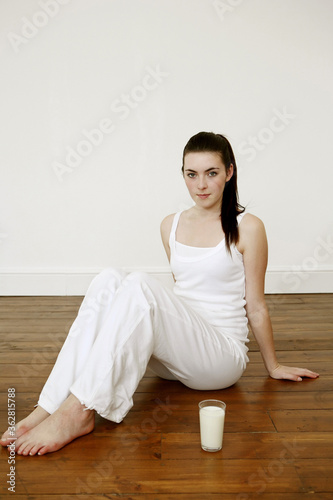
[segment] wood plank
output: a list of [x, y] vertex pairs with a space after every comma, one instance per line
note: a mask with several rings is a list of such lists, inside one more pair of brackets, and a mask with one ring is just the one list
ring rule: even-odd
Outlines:
[[[224, 433], [223, 442], [223, 453], [218, 453], [214, 459], [218, 460], [251, 458], [252, 459], [278, 459], [282, 461], [292, 461], [296, 459], [320, 459], [323, 455], [327, 458], [333, 459], [333, 432], [302, 432], [301, 434], [297, 432], [281, 433], [277, 432], [269, 433], [249, 433], [245, 432], [233, 433]], [[168, 433], [163, 435], [161, 452], [163, 459], [176, 460], [180, 458], [189, 460], [194, 459], [199, 459], [201, 455], [200, 444], [200, 437], [199, 433]]]
[[323, 492], [328, 493], [329, 491], [333, 499], [333, 482], [332, 477], [333, 463], [333, 459], [322, 459], [314, 460], [308, 459], [310, 460], [297, 460], [295, 464], [298, 474], [304, 486], [304, 490], [310, 492], [315, 492], [315, 498], [317, 498], [317, 492]]
[[333, 431], [333, 425], [332, 412], [329, 410], [325, 410], [314, 408], [309, 409], [295, 410], [271, 410], [269, 413], [278, 432], [296, 431], [301, 432], [315, 432], [324, 431], [329, 432]]
[[[308, 349], [310, 350], [290, 351], [280, 351], [278, 354], [279, 361], [282, 363], [301, 363], [312, 362], [310, 363], [325, 361], [323, 362], [328, 362], [332, 361], [332, 353], [333, 347], [329, 350], [316, 350]], [[253, 352], [250, 351], [248, 354], [250, 362], [262, 363], [262, 359], [259, 351]]]

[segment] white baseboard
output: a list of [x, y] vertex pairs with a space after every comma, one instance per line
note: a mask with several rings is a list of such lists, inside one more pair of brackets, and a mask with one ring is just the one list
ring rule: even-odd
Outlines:
[[[43, 296], [84, 295], [91, 281], [102, 269], [71, 269], [16, 269], [0, 269], [0, 295], [7, 296]], [[269, 294], [280, 293], [286, 294], [295, 293], [333, 293], [333, 266], [313, 271], [295, 270], [284, 268], [271, 268], [267, 270], [265, 292]], [[138, 271], [147, 272], [163, 282], [167, 286], [172, 286], [173, 281], [169, 268], [138, 268], [134, 269], [124, 268], [126, 272]]]
[[327, 266], [327, 267], [314, 270], [299, 270], [283, 268], [269, 268], [267, 271], [265, 285], [265, 293], [270, 294], [280, 294], [324, 293], [333, 293], [333, 266]]
[[[87, 269], [12, 269], [6, 270], [0, 269], [0, 295], [5, 296], [57, 296], [76, 295], [80, 296], [85, 295], [88, 287], [92, 280], [103, 269], [93, 268]], [[173, 281], [172, 276], [168, 268], [122, 268], [125, 272], [141, 271], [153, 275], [160, 280], [167, 286], [172, 286]]]

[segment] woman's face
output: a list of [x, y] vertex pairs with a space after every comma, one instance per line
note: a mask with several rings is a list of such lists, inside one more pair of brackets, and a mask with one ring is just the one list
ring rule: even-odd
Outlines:
[[225, 183], [232, 177], [233, 171], [233, 165], [227, 172], [219, 154], [215, 152], [195, 152], [193, 153], [187, 153], [184, 158], [184, 176], [185, 182], [191, 197], [198, 207], [208, 209], [215, 209], [220, 211]]

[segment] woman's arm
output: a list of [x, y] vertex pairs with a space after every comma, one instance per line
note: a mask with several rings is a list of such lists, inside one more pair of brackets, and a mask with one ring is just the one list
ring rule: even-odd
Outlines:
[[[170, 263], [170, 250], [169, 241], [172, 225], [174, 218], [175, 214], [172, 214], [164, 218], [160, 226], [160, 229], [162, 241], [169, 261]], [[172, 273], [172, 275], [174, 282], [176, 281], [174, 276]]]
[[280, 365], [277, 359], [274, 344], [272, 326], [264, 295], [264, 286], [268, 255], [267, 240], [264, 226], [261, 220], [250, 214], [246, 214], [242, 222], [239, 227], [239, 242], [237, 246], [243, 255], [243, 259], [245, 271], [245, 287], [246, 311], [250, 326], [254, 336], [259, 346], [260, 350], [266, 369], [271, 377], [277, 379], [287, 379], [295, 381], [301, 381], [303, 377], [318, 378], [318, 374], [307, 369], [291, 367]]
[[169, 261], [170, 261], [170, 254], [169, 239], [173, 221], [174, 217], [175, 214], [171, 214], [163, 219], [162, 223], [161, 221], [160, 229], [162, 241]]

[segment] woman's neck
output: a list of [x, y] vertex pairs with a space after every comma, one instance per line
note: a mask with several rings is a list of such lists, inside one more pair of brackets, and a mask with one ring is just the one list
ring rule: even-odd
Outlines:
[[203, 219], [212, 219], [210, 220], [216, 219], [220, 219], [221, 217], [221, 210], [219, 209], [214, 208], [208, 209], [194, 205], [192, 208], [192, 214]]

